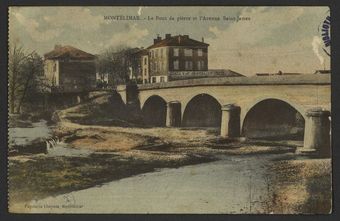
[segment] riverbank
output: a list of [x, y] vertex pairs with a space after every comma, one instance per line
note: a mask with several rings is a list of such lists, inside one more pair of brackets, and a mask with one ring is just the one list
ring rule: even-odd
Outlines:
[[274, 174], [271, 186], [273, 194], [272, 204], [273, 212], [277, 214], [328, 214], [332, 212], [332, 178], [331, 159], [299, 159], [295, 160], [281, 160], [271, 166], [270, 171]]
[[[229, 160], [228, 164], [232, 169], [233, 161], [238, 165], [236, 169], [242, 171], [232, 176], [252, 175], [257, 173], [261, 174], [261, 182], [255, 183], [254, 189], [266, 189], [266, 194], [258, 198], [261, 207], [257, 210], [251, 209], [233, 208], [240, 213], [309, 213], [315, 211], [319, 213], [328, 213], [330, 209], [331, 191], [330, 179], [331, 173], [330, 159], [314, 159], [293, 153], [297, 147], [302, 145], [302, 141], [269, 141], [238, 139], [223, 139], [218, 136], [218, 130], [211, 128], [153, 128], [133, 127], [127, 122], [115, 119], [113, 115], [109, 115], [110, 120], [104, 119], [100, 113], [102, 105], [104, 110], [109, 111], [108, 95], [89, 102], [61, 111], [53, 116], [59, 120], [55, 125], [40, 129], [45, 133], [33, 133], [41, 137], [57, 138], [54, 146], [47, 148], [45, 153], [36, 154], [28, 153], [9, 156], [9, 196], [10, 212], [24, 212], [23, 205], [35, 201], [79, 191], [86, 195], [87, 189], [100, 187], [109, 183], [146, 174], [154, 174], [162, 168], [178, 168], [189, 165], [199, 168], [209, 162], [219, 164], [222, 158]], [[217, 170], [212, 172], [224, 182], [231, 182], [230, 174], [234, 171]], [[21, 131], [25, 136], [12, 136], [16, 142], [23, 140], [25, 145], [28, 131], [19, 127], [13, 131]], [[29, 125], [29, 132], [33, 132], [37, 125], [22, 123], [21, 126]], [[229, 184], [233, 189], [240, 185], [246, 188], [241, 181]], [[231, 189], [225, 189], [222, 182], [220, 188], [227, 194], [233, 194]], [[225, 197], [221, 199], [217, 193], [216, 199], [228, 204]], [[210, 173], [210, 169], [206, 168], [203, 173]], [[43, 142], [33, 146], [40, 148]], [[173, 170], [175, 178], [177, 172]], [[196, 180], [203, 183], [205, 180]], [[182, 199], [184, 202], [191, 199]], [[182, 176], [183, 182], [186, 176]], [[249, 157], [250, 161], [244, 159]], [[253, 167], [248, 165], [258, 165]]]
[[89, 150], [86, 155], [64, 155], [40, 154], [24, 155], [9, 157], [9, 169], [10, 203], [14, 205], [74, 191], [88, 188], [112, 181], [148, 172], [153, 172], [160, 168], [176, 168], [186, 165], [200, 164], [217, 160], [219, 155], [245, 155], [279, 153], [284, 153], [294, 151], [291, 147], [284, 146], [258, 145], [244, 142], [220, 140], [216, 136], [213, 130], [196, 129], [196, 130], [169, 128], [127, 128], [79, 125], [68, 122], [63, 122], [54, 127], [54, 136], [59, 135], [60, 140], [68, 145], [63, 151]]
[[[317, 174], [329, 174], [328, 167], [306, 176], [306, 171], [316, 171], [315, 166], [327, 165], [330, 161], [323, 159], [309, 159], [298, 157], [294, 153], [233, 155], [224, 154], [220, 153], [214, 155], [216, 158], [209, 162], [203, 162], [193, 165], [174, 168], [170, 167], [164, 168], [164, 157], [160, 165], [164, 169], [160, 168], [107, 182], [83, 189], [48, 196], [41, 198], [37, 197], [33, 200], [14, 204], [11, 208], [15, 212], [62, 213], [85, 213], [91, 211], [91, 213], [223, 213], [234, 214], [255, 213], [274, 214], [319, 213], [324, 214], [329, 212], [331, 205], [324, 202], [331, 200], [329, 183], [321, 182], [326, 178], [315, 179]], [[129, 168], [135, 172], [147, 167], [146, 162], [139, 164], [135, 157], [132, 161], [121, 161], [116, 163], [97, 178], [110, 177], [114, 174], [118, 174], [117, 167], [121, 168], [124, 175]], [[315, 181], [317, 186], [322, 187], [321, 189], [310, 189], [309, 181]], [[90, 166], [84, 171], [89, 171], [85, 178], [89, 179], [94, 178], [91, 174], [93, 170]], [[73, 162], [73, 171], [79, 171], [79, 161]], [[112, 156], [106, 156], [107, 163], [112, 165]], [[79, 176], [76, 181], [81, 182], [85, 177]], [[91, 164], [98, 163], [92, 156]], [[103, 155], [97, 157], [103, 160]], [[116, 158], [122, 160], [121, 155]], [[306, 184], [300, 180], [308, 181]], [[63, 167], [66, 162], [62, 162]], [[131, 166], [133, 161], [135, 166]], [[300, 172], [296, 173], [297, 168]]]

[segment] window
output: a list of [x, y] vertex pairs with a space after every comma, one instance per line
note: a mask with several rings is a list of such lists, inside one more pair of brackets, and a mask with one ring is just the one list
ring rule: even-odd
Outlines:
[[147, 74], [147, 69], [145, 67], [144, 72], [145, 77]]
[[155, 56], [157, 59], [158, 55], [158, 51], [160, 50], [156, 49], [156, 53], [154, 54], [156, 54]]
[[197, 50], [198, 56], [203, 56], [203, 50], [202, 49], [199, 49]]
[[191, 49], [184, 49], [184, 55], [187, 56], [192, 56], [193, 54], [193, 50]]
[[54, 63], [53, 68], [53, 72], [56, 72], [56, 63]]
[[160, 82], [164, 82], [164, 77], [160, 77]]
[[55, 86], [56, 84], [56, 78], [53, 74], [52, 79], [52, 86]]
[[154, 56], [154, 51], [152, 49], [151, 54], [152, 52], [151, 57], [152, 59]]
[[192, 65], [193, 67], [192, 62], [192, 61], [185, 61], [185, 70], [192, 70]]
[[160, 56], [162, 59], [163, 55], [163, 48], [161, 48]]
[[197, 69], [200, 70], [204, 69], [204, 61], [198, 61], [197, 64]]
[[174, 70], [178, 70], [179, 68], [179, 61], [177, 60], [176, 59], [173, 63], [173, 68]]
[[160, 62], [159, 65], [159, 70], [162, 71], [162, 62]]
[[174, 48], [173, 51], [173, 56], [179, 56], [179, 48]]
[[145, 56], [144, 61], [144, 65], [147, 65], [147, 58]]
[[152, 77], [152, 83], [155, 83], [156, 81], [156, 77]]

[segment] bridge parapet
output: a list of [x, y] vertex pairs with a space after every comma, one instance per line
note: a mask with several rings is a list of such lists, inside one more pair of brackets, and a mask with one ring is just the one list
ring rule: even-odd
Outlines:
[[166, 88], [187, 87], [214, 85], [218, 86], [229, 85], [231, 86], [236, 85], [238, 86], [243, 85], [331, 85], [331, 75], [307, 74], [303, 75], [293, 75], [295, 76], [287, 75], [263, 76], [241, 77], [229, 77], [207, 78], [192, 79], [173, 81], [160, 83], [148, 84], [144, 84], [138, 85], [139, 90], [150, 90]]

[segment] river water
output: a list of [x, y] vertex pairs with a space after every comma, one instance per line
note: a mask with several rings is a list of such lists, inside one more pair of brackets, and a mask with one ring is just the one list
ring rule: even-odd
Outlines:
[[266, 206], [266, 202], [271, 197], [268, 190], [268, 175], [265, 168], [271, 163], [273, 159], [283, 157], [285, 154], [261, 154], [263, 155], [233, 156], [220, 155], [220, 160], [213, 162], [181, 167], [176, 169], [161, 169], [156, 172], [147, 173], [107, 183], [100, 186], [73, 192], [55, 197], [49, 197], [42, 200], [30, 202], [31, 212], [48, 213], [229, 213], [271, 213]]
[[[218, 153], [219, 160], [213, 162], [181, 167], [176, 169], [160, 169], [156, 171], [114, 181], [98, 186], [53, 197], [49, 197], [38, 201], [32, 201], [25, 206], [31, 213], [229, 213], [271, 213], [266, 203], [271, 197], [269, 189], [270, 176], [266, 169], [275, 159], [284, 157], [288, 154], [229, 155]], [[37, 138], [52, 139], [51, 129], [43, 121], [33, 124], [33, 128], [10, 128], [11, 139], [15, 140], [16, 144], [25, 144]], [[90, 150], [69, 148], [66, 144], [53, 139], [53, 145], [49, 145], [45, 157], [66, 156], [83, 156], [92, 153]]]
[[48, 126], [46, 120], [40, 120], [42, 121], [32, 123], [32, 127], [15, 127], [9, 128], [9, 135], [10, 143], [14, 145], [28, 145], [35, 141], [33, 140], [39, 139], [46, 140], [47, 143], [43, 142], [44, 147], [47, 147], [46, 157], [67, 156], [85, 156], [91, 154], [93, 151], [86, 149], [80, 149], [70, 148], [68, 144], [61, 142], [56, 138], [53, 138], [52, 133], [52, 127]]
[[47, 122], [44, 120], [40, 120], [42, 121], [32, 123], [32, 127], [15, 127], [9, 128], [9, 136], [10, 142], [14, 145], [26, 145], [33, 141], [34, 140], [40, 138], [44, 139], [48, 139], [52, 136], [52, 132], [50, 128], [47, 126]]

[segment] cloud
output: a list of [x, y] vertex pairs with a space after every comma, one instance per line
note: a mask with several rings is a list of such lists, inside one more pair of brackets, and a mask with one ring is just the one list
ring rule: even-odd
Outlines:
[[[239, 16], [242, 17], [250, 17], [251, 21], [241, 21], [232, 23], [224, 29], [214, 26], [210, 27], [209, 30], [214, 36], [206, 39], [210, 45], [209, 50], [209, 64], [210, 68], [227, 68], [234, 69], [243, 74], [250, 75], [260, 72], [277, 72], [278, 70], [296, 72], [304, 71], [309, 72], [311, 67], [315, 67], [313, 53], [310, 53], [310, 43], [313, 37], [304, 36], [303, 39], [296, 37], [292, 29], [288, 26], [305, 15], [305, 9], [301, 7], [268, 8], [266, 7], [252, 7], [243, 9]], [[284, 32], [277, 31], [281, 28]], [[287, 34], [282, 37], [282, 33]], [[291, 35], [286, 33], [290, 31]]]
[[115, 47], [115, 46], [119, 46], [123, 45], [133, 47], [139, 46], [139, 40], [148, 35], [149, 33], [147, 29], [139, 28], [137, 24], [135, 23], [136, 24], [129, 25], [126, 31], [124, 33], [124, 31], [116, 33], [112, 36], [108, 42], [108, 45]]
[[81, 7], [60, 7], [55, 12], [51, 12], [47, 15], [40, 17], [41, 16], [36, 16], [33, 18], [24, 14], [25, 11], [21, 9], [13, 10], [11, 11], [11, 15], [20, 23], [33, 40], [37, 42], [45, 42], [54, 39], [59, 36], [69, 28], [73, 30], [84, 31], [95, 31], [99, 29], [100, 25], [104, 23], [104, 19], [100, 16], [93, 15], [90, 9]]
[[321, 49], [322, 43], [321, 38], [317, 36], [314, 36], [313, 40], [312, 41], [312, 46], [314, 54], [316, 55], [319, 60], [321, 65], [325, 64], [324, 63], [324, 57], [321, 55], [319, 50]]
[[100, 25], [105, 23], [105, 22], [102, 16], [98, 15], [93, 15], [90, 9], [81, 7], [62, 7], [64, 8], [59, 8], [56, 13], [51, 15], [47, 15], [43, 17], [44, 21], [51, 25], [53, 26], [51, 27], [63, 28], [66, 26], [73, 27], [71, 28], [87, 31], [93, 31], [97, 30], [100, 26]]
[[17, 20], [25, 29], [27, 32], [31, 37], [33, 39], [38, 42], [47, 41], [48, 41], [60, 35], [61, 31], [61, 30], [57, 28], [53, 29], [48, 29], [43, 31], [39, 30], [40, 25], [37, 21], [37, 20], [29, 18], [26, 17], [19, 12], [12, 12], [12, 14]]
[[216, 37], [208, 40], [213, 41], [228, 42], [228, 48], [231, 45], [238, 48], [242, 46], [246, 47], [250, 45], [253, 45], [265, 39], [273, 36], [275, 30], [284, 25], [289, 24], [300, 17], [303, 13], [304, 9], [301, 7], [296, 7], [279, 9], [275, 8], [259, 7], [252, 7], [250, 8], [246, 8], [241, 11], [239, 17], [248, 17], [252, 20], [248, 21], [241, 21], [232, 23], [228, 28], [224, 30], [214, 26], [209, 28], [209, 31], [215, 35]]

